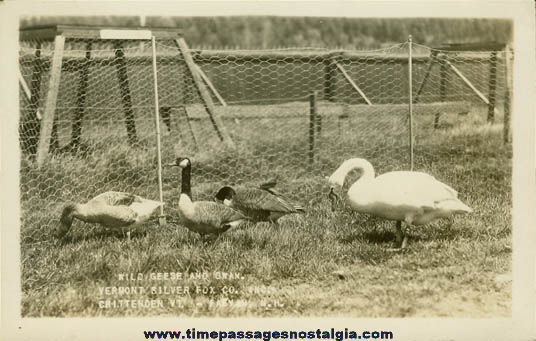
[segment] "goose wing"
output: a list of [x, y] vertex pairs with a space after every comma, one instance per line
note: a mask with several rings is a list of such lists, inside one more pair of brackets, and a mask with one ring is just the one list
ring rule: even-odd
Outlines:
[[274, 212], [293, 213], [297, 211], [295, 206], [277, 194], [274, 194], [273, 189], [249, 188], [240, 188], [233, 200], [234, 205], [241, 209], [252, 210], [262, 210]]
[[193, 202], [194, 210], [193, 220], [197, 223], [208, 225], [218, 228], [226, 224], [229, 224], [237, 221], [249, 219], [244, 214], [236, 210], [225, 205], [214, 202], [206, 201]]
[[277, 184], [278, 183], [274, 180], [273, 180], [260, 184], [259, 187], [261, 189], [267, 190], [274, 189]]
[[113, 191], [110, 191], [99, 194], [87, 203], [95, 204], [99, 203], [114, 206], [122, 205], [126, 206], [130, 206], [134, 202], [141, 202], [142, 198], [136, 195], [130, 193], [124, 192]]

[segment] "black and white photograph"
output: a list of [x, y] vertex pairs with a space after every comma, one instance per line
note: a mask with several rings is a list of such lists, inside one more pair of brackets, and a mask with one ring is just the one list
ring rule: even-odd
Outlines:
[[[12, 303], [6, 340], [27, 340], [31, 334], [48, 339], [108, 339], [97, 321], [131, 321], [129, 339], [163, 338], [151, 330], [183, 330], [175, 338], [192, 339], [183, 318], [199, 324], [218, 317], [220, 330], [246, 330], [245, 318], [272, 322], [254, 330], [289, 331], [290, 337], [323, 339], [462, 340], [528, 339], [534, 332], [534, 243], [534, 2], [513, 2], [511, 14], [501, 10], [506, 4], [483, 1], [434, 2], [446, 9], [424, 2], [345, 2], [331, 8], [326, 2], [164, 2], [160, 3], [106, 2], [87, 5], [64, 2], [17, 5], [9, 1], [0, 8], [12, 13], [2, 59], [8, 61], [2, 129], [2, 181], [10, 190], [2, 191], [2, 315], [6, 320], [6, 304]], [[67, 334], [47, 327], [47, 322], [58, 326], [74, 319], [81, 326], [90, 318], [95, 325], [80, 335], [72, 326]], [[175, 322], [160, 328], [141, 321], [148, 318]], [[45, 331], [26, 330], [35, 322]], [[458, 332], [449, 328], [464, 320]]]

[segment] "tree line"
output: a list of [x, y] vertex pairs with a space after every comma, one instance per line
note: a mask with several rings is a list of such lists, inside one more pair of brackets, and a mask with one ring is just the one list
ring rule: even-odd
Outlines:
[[[230, 16], [228, 17], [146, 17], [146, 26], [171, 27], [182, 29], [189, 44], [193, 47], [209, 46], [214, 48], [235, 47], [246, 49], [288, 47], [315, 47], [361, 49], [378, 48], [406, 41], [409, 34], [413, 36], [414, 42], [431, 46], [436, 46], [449, 43], [490, 42], [510, 42], [512, 38], [512, 21], [499, 19], [411, 18], [390, 19], [378, 18], [345, 18], [250, 16]], [[138, 17], [115, 16], [89, 17], [46, 16], [48, 17], [26, 17], [21, 20], [21, 27], [50, 24], [63, 24], [125, 26], [139, 26], [140, 21]]]

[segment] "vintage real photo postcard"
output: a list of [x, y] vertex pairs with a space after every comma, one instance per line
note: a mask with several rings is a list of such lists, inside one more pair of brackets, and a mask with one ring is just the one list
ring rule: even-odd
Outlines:
[[[311, 338], [359, 339], [368, 335], [375, 339], [491, 339], [505, 335], [529, 337], [534, 320], [534, 3], [450, 2], [364, 2], [221, 2], [99, 3], [1, 4], [5, 14], [2, 59], [7, 61], [2, 146], [2, 236], [3, 326], [14, 340], [40, 334], [50, 340], [68, 335], [82, 339], [126, 329], [132, 339], [152, 338], [150, 321], [173, 321], [184, 339], [195, 338], [195, 331], [175, 322], [186, 319], [199, 329], [244, 330], [243, 319], [257, 318], [262, 330], [298, 330], [295, 338], [312, 337], [299, 331], [321, 331]], [[223, 324], [209, 318], [235, 318]], [[59, 325], [74, 324], [65, 335]]]

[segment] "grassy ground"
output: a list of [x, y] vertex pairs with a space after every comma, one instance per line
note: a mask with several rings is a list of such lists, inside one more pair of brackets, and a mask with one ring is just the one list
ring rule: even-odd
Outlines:
[[[402, 253], [387, 252], [394, 239], [394, 223], [354, 213], [343, 206], [333, 213], [325, 195], [328, 187], [324, 180], [345, 158], [358, 156], [370, 159], [379, 174], [391, 170], [408, 168], [404, 107], [350, 107], [349, 118], [340, 117], [341, 107], [321, 106], [322, 130], [316, 137], [315, 162], [311, 166], [308, 160], [308, 112], [307, 105], [240, 107], [221, 112], [238, 151], [229, 151], [220, 145], [208, 120], [193, 121], [192, 125], [198, 141], [197, 152], [185, 129], [179, 134], [163, 132], [163, 156], [165, 163], [179, 153], [193, 158], [193, 191], [196, 199], [207, 199], [224, 183], [258, 183], [271, 178], [278, 178], [280, 191], [305, 205], [307, 214], [282, 218], [279, 226], [260, 224], [230, 231], [214, 241], [206, 241], [174, 222], [162, 227], [151, 223], [135, 231], [130, 243], [120, 234], [82, 223], [75, 223], [68, 239], [61, 241], [53, 237], [63, 203], [70, 200], [83, 201], [105, 190], [129, 190], [156, 200], [157, 193], [153, 136], [140, 128], [141, 147], [132, 149], [106, 133], [125, 137], [124, 126], [116, 125], [112, 128], [104, 122], [87, 122], [83, 141], [93, 148], [84, 159], [73, 156], [56, 156], [38, 171], [23, 160], [21, 169], [22, 211], [21, 241], [23, 316], [133, 316], [164, 315], [201, 316], [332, 316], [393, 317], [416, 316], [495, 317], [511, 315], [511, 283], [495, 281], [495, 276], [511, 270], [511, 146], [502, 144], [502, 125], [485, 125], [485, 111], [475, 107], [466, 115], [458, 115], [457, 110], [440, 106], [421, 106], [416, 108], [415, 123], [416, 132], [415, 169], [428, 172], [458, 190], [461, 199], [476, 211], [472, 214], [450, 221], [441, 221], [409, 230], [410, 249]], [[179, 173], [164, 169], [166, 212], [173, 220], [178, 198]], [[99, 300], [162, 300], [162, 306], [129, 308], [99, 306]], [[151, 294], [150, 287], [182, 288], [189, 287], [189, 293]], [[143, 293], [120, 295], [112, 292], [112, 287], [145, 287]], [[158, 280], [150, 276], [158, 273], [181, 273], [183, 278], [175, 280]], [[278, 113], [284, 115], [297, 114], [293, 119], [275, 120], [268, 117]], [[434, 112], [442, 112], [439, 129], [433, 130]], [[141, 274], [140, 280], [122, 280], [119, 274]], [[241, 118], [229, 118], [230, 111]]]

